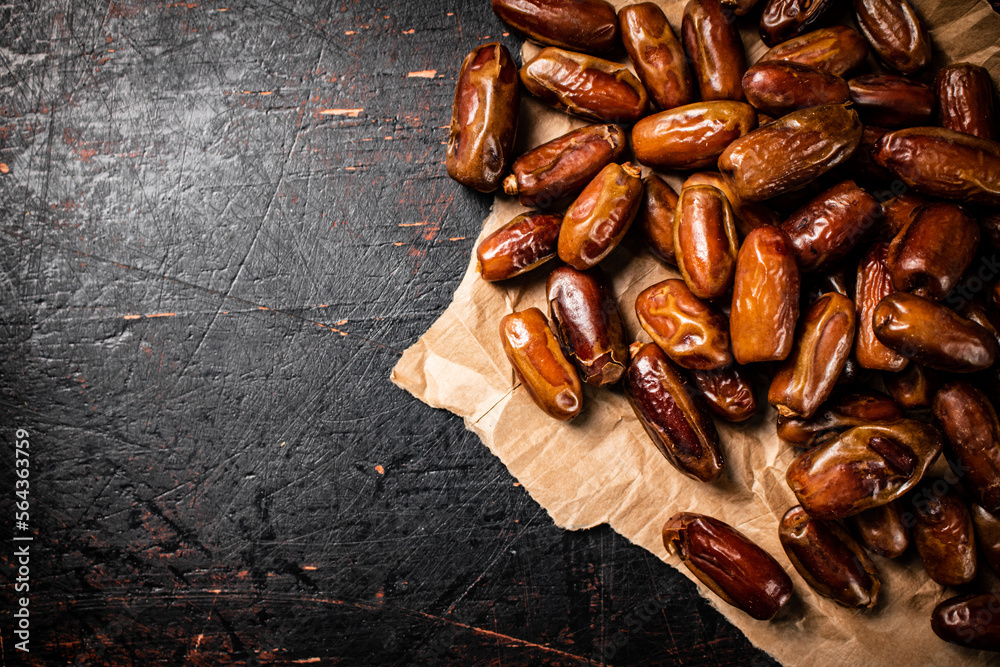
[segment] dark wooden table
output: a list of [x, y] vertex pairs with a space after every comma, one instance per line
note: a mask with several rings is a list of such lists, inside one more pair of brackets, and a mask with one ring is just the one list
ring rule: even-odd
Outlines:
[[[442, 160], [455, 78], [462, 57], [476, 44], [500, 38], [517, 54], [518, 43], [490, 12], [488, 0], [107, 2], [95, 0], [20, 0], [0, 6], [0, 412], [0, 525], [4, 664], [578, 664], [771, 665], [677, 573], [606, 528], [577, 533], [560, 530], [458, 418], [422, 405], [388, 382], [389, 369], [449, 303], [491, 199], [462, 188], [447, 178]], [[15, 430], [28, 432], [29, 528], [15, 524]], [[30, 601], [30, 654], [16, 651], [12, 616], [24, 594]], [[30, 545], [30, 592], [13, 594], [19, 548]]]

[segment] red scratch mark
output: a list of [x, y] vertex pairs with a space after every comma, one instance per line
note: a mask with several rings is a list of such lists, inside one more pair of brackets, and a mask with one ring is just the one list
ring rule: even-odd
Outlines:
[[447, 240], [452, 241], [459, 241], [464, 240], [468, 237], [463, 236], [461, 237], [451, 237]]
[[520, 487], [523, 485], [519, 482], [514, 482], [513, 485], [515, 487]]
[[348, 319], [343, 319], [337, 322], [336, 321], [336, 325], [340, 326], [344, 325], [348, 323]]
[[384, 598], [384, 591], [380, 588], [376, 593], [375, 597], [377, 598], [375, 599], [380, 599]]
[[402, 34], [413, 34], [415, 33], [415, 29], [411, 29], [403, 31], [402, 30]]
[[375, 468], [376, 472], [380, 475], [384, 475], [385, 471], [382, 465], [376, 465]]
[[422, 70], [420, 71], [412, 71], [407, 74], [407, 78], [426, 78], [431, 79], [435, 77], [438, 71], [434, 70]]
[[157, 313], [146, 315], [147, 318], [168, 317], [175, 317], [177, 313], [169, 312], [162, 313]]
[[312, 657], [314, 658], [300, 659], [290, 661], [294, 664], [300, 664], [317, 663], [321, 661], [321, 658], [317, 657]]
[[397, 226], [402, 227], [421, 226], [430, 224], [429, 221], [420, 221], [422, 222], [404, 223], [399, 223]]
[[393, 242], [393, 246], [395, 246], [397, 247], [406, 245], [406, 243], [404, 242]]
[[363, 108], [356, 108], [352, 109], [342, 108], [333, 108], [329, 109], [323, 109], [318, 112], [322, 115], [345, 116], [355, 118], [359, 116], [364, 110]]
[[165, 312], [163, 313], [154, 313], [145, 315], [139, 314], [127, 314], [123, 316], [123, 320], [138, 320], [144, 318], [174, 317], [176, 316], [176, 313], [170, 312]]
[[136, 314], [128, 314], [123, 317], [123, 319], [128, 320], [136, 320], [141, 319], [142, 315]]
[[356, 34], [356, 31], [350, 30], [344, 32], [345, 35], [352, 35]]
[[6, 162], [0, 162], [0, 173], [5, 174], [9, 173], [10, 169]]
[[314, 571], [318, 569], [316, 566], [308, 565], [310, 566], [303, 566], [301, 569], [305, 571]]

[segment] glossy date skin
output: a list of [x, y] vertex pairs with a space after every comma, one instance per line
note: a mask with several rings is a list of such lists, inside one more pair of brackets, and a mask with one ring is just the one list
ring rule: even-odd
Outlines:
[[878, 339], [888, 347], [913, 360], [934, 369], [958, 373], [967, 373], [988, 369], [994, 362], [998, 352], [996, 343], [985, 328], [959, 315], [945, 306], [913, 294], [897, 292], [886, 297], [879, 303], [873, 314], [873, 330]]
[[884, 201], [882, 205], [883, 215], [882, 238], [889, 241], [896, 237], [914, 218], [916, 212], [924, 205], [931, 203], [930, 199], [921, 195], [908, 191]]
[[740, 422], [748, 420], [758, 412], [758, 404], [753, 386], [748, 375], [741, 367], [734, 364], [723, 368], [712, 370], [690, 370], [692, 382], [702, 395], [709, 409], [716, 415], [730, 422]]
[[780, 361], [788, 356], [792, 348], [796, 323], [799, 312], [800, 276], [792, 245], [786, 234], [776, 227], [760, 227], [748, 234], [738, 253], [730, 320], [730, 335], [733, 354], [737, 362], [743, 364], [762, 361]]
[[837, 436], [840, 432], [856, 426], [895, 421], [903, 417], [903, 413], [893, 400], [887, 396], [873, 391], [864, 390], [838, 394], [831, 398], [810, 418], [778, 414], [776, 430], [779, 439], [800, 448], [810, 448]]
[[682, 189], [675, 213], [674, 230], [674, 245], [678, 267], [686, 284], [694, 295], [704, 299], [715, 299], [726, 293], [732, 285], [738, 249], [738, 242], [733, 212], [723, 191], [709, 185], [692, 185]]
[[530, 93], [544, 102], [573, 115], [600, 122], [631, 124], [640, 119], [648, 107], [648, 96], [641, 82], [624, 66], [604, 59], [547, 46], [520, 69], [520, 81]]
[[835, 3], [831, 0], [768, 0], [763, 9], [759, 26], [759, 31], [762, 41], [768, 46], [773, 46], [799, 35], [813, 27], [821, 20], [823, 16]]
[[673, 229], [678, 196], [672, 187], [655, 174], [651, 174], [642, 180], [643, 186], [643, 194], [642, 201], [634, 223], [651, 251], [659, 258], [668, 264], [676, 265], [676, 255], [673, 242], [674, 233]]
[[934, 609], [931, 619], [931, 627], [935, 634], [944, 641], [966, 648], [989, 651], [1000, 651], [1000, 593], [982, 593], [961, 595], [943, 601]]
[[966, 63], [956, 63], [944, 67], [939, 71], [935, 79], [935, 90], [937, 98], [939, 122], [942, 127], [972, 135], [983, 139], [998, 140], [997, 120], [994, 100], [995, 96], [994, 87], [988, 71], [983, 67]]
[[746, 69], [746, 54], [730, 10], [724, 7], [719, 0], [689, 0], [684, 10], [681, 33], [684, 49], [692, 64], [694, 75], [702, 100], [729, 100], [742, 101], [744, 97], [741, 80]]
[[550, 274], [546, 284], [546, 295], [552, 327], [566, 354], [575, 364], [583, 381], [594, 386], [606, 386], [619, 382], [628, 364], [628, 350], [623, 322], [612, 293], [599, 269], [595, 268], [585, 272], [568, 267], [559, 267]]
[[504, 351], [518, 378], [538, 407], [555, 419], [566, 421], [578, 415], [583, 405], [582, 386], [573, 365], [564, 355], [543, 313], [537, 307], [505, 315], [500, 322], [500, 336]]
[[929, 37], [919, 17], [907, 0], [854, 0], [855, 14], [861, 31], [880, 60], [890, 67], [904, 74], [912, 74], [927, 66], [931, 59], [931, 47]]
[[958, 206], [945, 203], [931, 203], [915, 211], [912, 222], [894, 238], [888, 250], [887, 264], [894, 290], [908, 292], [933, 300], [941, 300], [954, 288], [974, 258], [979, 242], [979, 225]]
[[965, 200], [992, 206], [1000, 206], [1000, 143], [994, 142], [944, 128], [916, 127], [889, 132], [879, 140], [874, 153], [875, 161], [895, 175], [907, 185], [922, 193], [947, 199]]
[[855, 285], [855, 302], [858, 326], [854, 353], [858, 362], [863, 368], [896, 372], [905, 368], [909, 362], [908, 358], [886, 346], [876, 337], [873, 326], [873, 317], [875, 309], [883, 298], [896, 291], [893, 285], [888, 265], [889, 243], [879, 242], [872, 246], [859, 263]]
[[795, 249], [802, 272], [822, 271], [828, 269], [844, 258], [878, 221], [881, 215], [881, 207], [877, 200], [850, 180], [845, 180], [829, 188], [797, 210], [782, 223], [781, 227], [788, 235]]
[[587, 53], [602, 53], [614, 50], [618, 40], [618, 24], [614, 7], [604, 0], [492, 0], [492, 10], [502, 21], [536, 42]]
[[913, 540], [928, 575], [934, 581], [945, 586], [957, 586], [969, 583], [975, 578], [977, 570], [977, 554], [972, 520], [963, 499], [942, 479], [929, 478], [924, 480], [908, 500], [914, 517]]
[[918, 483], [943, 448], [941, 434], [932, 426], [915, 420], [901, 419], [894, 422], [857, 426], [799, 455], [789, 466], [785, 477], [789, 486], [804, 509], [813, 517], [824, 519], [844, 518], [888, 503], [900, 497]]
[[930, 87], [919, 82], [899, 75], [884, 74], [857, 77], [848, 81], [850, 97], [865, 124], [889, 128], [895, 128], [931, 124], [936, 106], [936, 95]]
[[757, 202], [744, 202], [737, 197], [730, 187], [730, 183], [718, 172], [695, 172], [684, 181], [682, 189], [694, 185], [710, 185], [717, 188], [723, 192], [729, 202], [734, 214], [737, 231], [740, 237], [744, 237], [755, 228], [766, 225], [777, 226], [781, 223], [780, 217], [765, 205]]
[[624, 7], [618, 15], [623, 44], [650, 98], [663, 110], [692, 103], [696, 98], [695, 86], [682, 45], [675, 36], [662, 10], [654, 3], [645, 2]]
[[730, 350], [728, 324], [723, 316], [707, 303], [696, 296], [681, 279], [669, 279], [652, 286], [640, 293], [636, 300], [635, 309], [640, 324], [658, 346], [676, 363], [684, 368], [706, 370], [720, 369], [732, 363], [732, 355]]
[[842, 76], [856, 69], [865, 62], [868, 52], [868, 45], [866, 40], [854, 30], [846, 26], [833, 26], [808, 32], [775, 45], [758, 60], [757, 64], [770, 61], [794, 62], [814, 67], [830, 74]]
[[757, 63], [746, 71], [742, 83], [747, 101], [760, 111], [771, 116], [781, 116], [801, 108], [822, 104], [842, 104], [850, 101], [851, 95], [847, 82], [842, 78], [810, 66], [791, 62], [768, 61]]
[[851, 517], [850, 521], [858, 535], [860, 543], [868, 550], [877, 555], [887, 558], [896, 558], [905, 553], [910, 543], [910, 531], [902, 516], [899, 501], [895, 501], [888, 504], [866, 510]]
[[971, 504], [969, 508], [973, 522], [976, 539], [981, 555], [995, 573], [1000, 574], [1000, 518], [976, 504]]
[[879, 572], [861, 546], [839, 525], [810, 517], [800, 505], [786, 511], [779, 525], [779, 538], [787, 556], [802, 578], [819, 594], [849, 608], [870, 608], [876, 605], [881, 584]]
[[710, 516], [685, 512], [670, 517], [662, 529], [663, 543], [668, 552], [677, 554], [686, 567], [701, 581], [726, 602], [744, 611], [757, 620], [771, 620], [792, 597], [792, 581], [773, 557], [731, 526]]
[[637, 159], [645, 165], [658, 168], [683, 169], [698, 169], [715, 165], [719, 157], [729, 144], [756, 128], [757, 119], [755, 110], [747, 103], [723, 100], [695, 103], [653, 114], [637, 122], [631, 132], [633, 150]]
[[848, 159], [857, 147], [862, 138], [862, 126], [856, 112], [841, 105], [819, 105], [790, 113], [730, 143], [718, 159], [719, 170], [733, 182], [733, 190], [742, 200], [759, 201], [800, 188]]
[[725, 463], [714, 424], [678, 369], [657, 345], [649, 343], [635, 349], [624, 379], [625, 394], [634, 412], [655, 446], [676, 469], [687, 476], [703, 482], [712, 482], [722, 474]]
[[558, 242], [558, 255], [562, 261], [579, 270], [585, 270], [599, 263], [617, 246], [633, 222], [642, 199], [642, 183], [639, 177], [639, 170], [630, 163], [620, 165], [612, 163], [606, 166], [584, 189], [564, 215]]
[[962, 382], [952, 382], [941, 388], [935, 396], [932, 404], [933, 414], [940, 424], [947, 442], [946, 455], [954, 470], [960, 473], [967, 489], [972, 493], [979, 505], [989, 512], [1000, 512], [1000, 423], [994, 406], [983, 392], [968, 383]]
[[789, 416], [812, 417], [824, 401], [830, 396], [845, 365], [853, 344], [855, 331], [855, 310], [853, 302], [848, 298], [834, 291], [826, 294], [814, 303], [807, 312], [799, 328], [798, 337], [788, 358], [777, 370], [770, 387], [768, 397], [769, 402], [776, 407], [780, 415]]
[[936, 372], [923, 366], [919, 363], [909, 363], [903, 371], [895, 373], [884, 373], [882, 377], [886, 389], [898, 405], [905, 409], [916, 409], [929, 408], [940, 383]]
[[476, 47], [463, 61], [456, 88], [446, 159], [446, 168], [450, 177], [462, 184], [482, 192], [491, 192], [497, 189], [512, 160], [519, 108], [520, 94], [517, 78], [517, 67], [506, 48], [497, 42]]
[[505, 280], [526, 272], [542, 264], [556, 256], [557, 244], [562, 217], [538, 212], [530, 212], [519, 215], [485, 238], [477, 247], [477, 259], [480, 273], [484, 280], [491, 281]]
[[607, 165], [618, 160], [626, 146], [626, 135], [621, 127], [609, 123], [579, 128], [535, 148], [517, 158], [511, 168], [512, 173], [503, 182], [505, 194], [518, 195], [521, 205], [546, 209], [558, 207], [568, 197], [578, 193]]

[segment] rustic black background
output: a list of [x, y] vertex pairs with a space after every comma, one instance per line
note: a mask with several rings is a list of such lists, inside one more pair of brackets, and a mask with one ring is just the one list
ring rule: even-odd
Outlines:
[[388, 383], [389, 369], [449, 303], [491, 199], [450, 182], [442, 164], [454, 82], [463, 55], [478, 44], [500, 38], [517, 54], [519, 40], [506, 34], [485, 0], [107, 2], [94, 0], [21, 0], [0, 6], [0, 328], [2, 661], [20, 665], [11, 634], [14, 430], [30, 433], [31, 664], [327, 664], [472, 664], [772, 664], [716, 613], [678, 573], [605, 528], [578, 533], [561, 531], [458, 419], [423, 405]]

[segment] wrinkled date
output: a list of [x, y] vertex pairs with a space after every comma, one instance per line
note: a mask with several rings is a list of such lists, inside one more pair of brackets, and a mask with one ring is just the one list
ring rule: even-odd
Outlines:
[[842, 76], [856, 69], [865, 62], [868, 52], [868, 45], [866, 40], [854, 30], [846, 26], [831, 26], [806, 33], [775, 45], [758, 60], [757, 64], [770, 61], [779, 61], [794, 62], [811, 66], [833, 75]]
[[731, 526], [710, 516], [685, 512], [670, 517], [662, 529], [663, 543], [668, 552], [676, 554], [684, 564], [697, 578], [726, 602], [742, 610], [757, 620], [771, 620], [792, 596], [792, 581], [773, 557]]
[[746, 69], [746, 57], [744, 48], [730, 10], [724, 7], [719, 0], [689, 0], [684, 10], [681, 33], [684, 49], [691, 61], [701, 97], [704, 101], [717, 100], [744, 100], [741, 80]]
[[694, 84], [682, 45], [675, 36], [662, 10], [650, 1], [623, 7], [618, 15], [623, 43], [640, 79], [653, 101], [663, 110], [691, 103], [695, 100]]
[[933, 413], [941, 425], [948, 444], [946, 454], [954, 469], [962, 474], [965, 485], [984, 509], [990, 512], [1000, 512], [1000, 425], [995, 408], [983, 393], [968, 383], [952, 382], [939, 389], [933, 400]]
[[919, 296], [935, 300], [943, 299], [957, 283], [974, 258], [979, 241], [979, 225], [958, 206], [945, 203], [933, 203], [920, 208], [914, 214], [913, 220], [892, 242], [888, 250], [887, 265], [894, 288], [898, 291], [911, 292]]
[[504, 280], [524, 273], [542, 264], [556, 256], [558, 236], [562, 221], [560, 216], [534, 212], [519, 215], [482, 240], [476, 249], [480, 275], [487, 281], [495, 281]]
[[509, 314], [500, 321], [500, 336], [504, 351], [518, 378], [536, 404], [549, 415], [560, 420], [570, 420], [580, 412], [583, 402], [582, 386], [573, 365], [564, 355], [543, 313], [537, 307]]
[[633, 123], [643, 116], [648, 106], [648, 95], [641, 83], [626, 67], [604, 59], [551, 47], [547, 47], [521, 68], [520, 75], [521, 82], [530, 93], [546, 103], [572, 114], [591, 120], [615, 123]]
[[920, 480], [942, 449], [942, 436], [933, 426], [913, 420], [903, 419], [889, 423], [859, 426], [849, 429], [836, 438], [821, 444], [799, 455], [787, 469], [786, 480], [802, 507], [812, 516], [824, 519], [844, 518], [890, 502], [902, 496]]
[[559, 267], [550, 274], [546, 284], [546, 290], [550, 320], [565, 352], [574, 362], [585, 382], [595, 386], [612, 385], [621, 378], [628, 363], [628, 350], [623, 323], [612, 293], [605, 283], [604, 277], [597, 268], [584, 272], [568, 267]]
[[944, 641], [972, 649], [992, 651], [1000, 651], [1000, 593], [984, 593], [982, 594], [967, 594], [951, 598], [942, 602], [934, 609], [931, 619], [931, 627], [935, 634]]
[[935, 371], [924, 367], [919, 363], [909, 363], [903, 371], [895, 373], [883, 373], [882, 378], [886, 389], [900, 407], [907, 409], [918, 409], [930, 407], [934, 396], [940, 384]]
[[781, 116], [798, 109], [821, 104], [843, 104], [851, 100], [851, 94], [847, 82], [842, 78], [811, 66], [793, 62], [767, 61], [758, 63], [748, 69], [743, 77], [742, 82], [747, 101], [762, 112], [774, 116]]
[[675, 212], [674, 231], [674, 244], [677, 266], [686, 284], [696, 296], [706, 299], [713, 299], [726, 294], [732, 283], [736, 265], [738, 245], [734, 216], [728, 200], [721, 190], [709, 185], [692, 185], [682, 189]]
[[690, 375], [693, 383], [704, 398], [707, 405], [714, 414], [730, 422], [740, 422], [745, 421], [757, 413], [758, 405], [754, 388], [746, 372], [736, 365], [731, 365], [724, 368], [709, 370], [690, 370]]
[[918, 82], [899, 75], [868, 75], [851, 79], [848, 83], [850, 91], [850, 97], [865, 124], [893, 128], [929, 124], [933, 117], [936, 103], [936, 95], [930, 87]]
[[711, 101], [691, 104], [650, 115], [636, 123], [632, 130], [632, 145], [636, 158], [645, 165], [658, 168], [685, 169], [698, 169], [715, 165], [719, 157], [729, 144], [754, 129], [757, 122], [756, 113], [748, 103], [731, 101]]
[[519, 32], [540, 43], [561, 47], [576, 51], [601, 53], [614, 50], [618, 40], [618, 24], [614, 6], [604, 0], [492, 0], [492, 9], [499, 18]]
[[872, 608], [877, 602], [881, 584], [879, 572], [861, 546], [843, 529], [835, 523], [824, 521], [810, 517], [800, 505], [787, 510], [779, 525], [779, 537], [783, 548], [792, 564], [806, 582], [819, 594], [849, 608]]
[[718, 172], [697, 172], [690, 175], [683, 183], [682, 189], [694, 185], [710, 185], [721, 190], [726, 197], [734, 213], [737, 230], [741, 237], [745, 237], [752, 230], [763, 225], [780, 226], [781, 218], [772, 210], [762, 203], [756, 202], [742, 202], [730, 188], [730, 183]]
[[940, 125], [946, 128], [990, 140], [997, 140], [997, 120], [995, 114], [993, 84], [988, 71], [983, 67], [966, 63], [956, 63], [942, 68], [938, 73], [935, 80], [935, 88], [939, 110]]
[[881, 238], [890, 241], [911, 223], [917, 211], [922, 206], [931, 203], [931, 199], [909, 191], [882, 202], [883, 220]]
[[854, 152], [862, 138], [862, 126], [856, 112], [841, 105], [820, 105], [796, 111], [763, 126], [730, 143], [720, 156], [718, 164], [720, 171], [732, 180], [734, 192], [743, 200], [760, 201], [801, 187], [845, 161]]
[[828, 269], [846, 256], [878, 220], [881, 215], [881, 206], [874, 198], [849, 179], [831, 187], [810, 201], [787, 218], [781, 227], [788, 235], [795, 249], [800, 267], [805, 273]]
[[577, 194], [607, 165], [618, 160], [625, 148], [626, 136], [621, 127], [611, 124], [584, 127], [570, 132], [535, 148], [517, 158], [512, 165], [512, 173], [503, 182], [505, 194], [518, 195], [521, 205], [548, 209], [558, 207], [566, 197]]
[[874, 158], [877, 163], [888, 170], [909, 186], [923, 193], [948, 199], [965, 200], [1000, 207], [1000, 143], [943, 128], [918, 127], [898, 130], [888, 133], [881, 138], [875, 148]]
[[724, 460], [714, 424], [694, 394], [688, 387], [680, 372], [657, 345], [649, 343], [636, 349], [626, 373], [624, 384], [626, 396], [637, 417], [656, 447], [673, 466], [688, 477], [705, 482], [711, 482], [719, 477], [724, 467]]
[[851, 427], [876, 423], [890, 422], [903, 418], [903, 413], [894, 401], [887, 396], [873, 391], [856, 391], [835, 396], [825, 403], [819, 411], [809, 418], [778, 414], [776, 429], [778, 437], [785, 442], [801, 448], [810, 448], [836, 436], [841, 432]]
[[908, 525], [904, 522], [898, 500], [887, 504], [866, 510], [851, 517], [850, 521], [857, 533], [861, 544], [871, 552], [886, 558], [896, 558], [904, 554], [910, 543], [910, 535]]
[[855, 310], [853, 302], [848, 298], [835, 292], [826, 294], [814, 303], [807, 312], [799, 328], [799, 334], [789, 357], [778, 369], [772, 381], [768, 395], [769, 402], [777, 407], [779, 414], [786, 416], [794, 415], [806, 418], [811, 417], [832, 392], [850, 353], [853, 344], [855, 331]]
[[957, 586], [969, 583], [975, 578], [977, 570], [977, 558], [973, 523], [963, 500], [943, 479], [927, 478], [915, 491], [910, 500], [914, 518], [913, 540], [928, 576], [937, 583], [947, 586]]
[[834, 4], [833, 0], [768, 0], [763, 9], [759, 26], [759, 33], [763, 42], [768, 46], [773, 46], [799, 35], [815, 25]]
[[678, 197], [675, 191], [657, 175], [651, 174], [642, 180], [643, 186], [643, 194], [642, 201], [634, 223], [651, 251], [662, 260], [676, 266], [676, 257], [673, 241], [674, 233], [673, 228]]
[[931, 49], [929, 37], [917, 14], [907, 0], [854, 0], [855, 13], [860, 30], [880, 59], [890, 67], [904, 74], [912, 74], [922, 69], [931, 62]]
[[583, 190], [564, 216], [558, 241], [558, 255], [562, 261], [582, 271], [595, 265], [605, 258], [619, 243], [633, 222], [642, 199], [642, 183], [639, 177], [639, 169], [628, 163], [621, 165], [612, 163], [606, 166]]
[[993, 364], [997, 355], [997, 344], [986, 329], [940, 304], [913, 294], [897, 292], [886, 297], [879, 303], [873, 314], [873, 331], [882, 343], [910, 359], [934, 369], [959, 373], [966, 373], [984, 370]]
[[640, 324], [658, 346], [676, 363], [684, 368], [707, 370], [723, 368], [733, 362], [730, 350], [728, 325], [724, 317], [695, 295], [682, 280], [670, 279], [651, 286], [638, 295], [635, 306], [636, 314]]
[[497, 42], [476, 47], [463, 61], [456, 88], [446, 159], [446, 166], [449, 176], [460, 183], [483, 192], [491, 192], [498, 187], [512, 160], [519, 108], [520, 93], [517, 78], [517, 67], [506, 48]]
[[882, 299], [895, 291], [888, 267], [889, 243], [878, 242], [868, 251], [859, 264], [855, 286], [855, 304], [857, 311], [858, 326], [854, 354], [859, 364], [864, 368], [889, 371], [899, 371], [906, 367], [909, 359], [884, 345], [875, 335], [873, 325], [873, 316], [875, 309]]
[[777, 228], [766, 226], [753, 230], [746, 238], [738, 253], [730, 320], [730, 334], [732, 350], [735, 358], [741, 364], [762, 361], [784, 360], [790, 353], [799, 312], [800, 276], [793, 248], [786, 234]]

